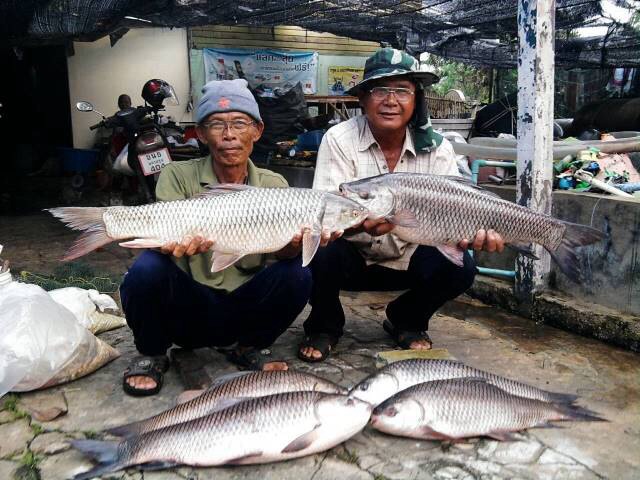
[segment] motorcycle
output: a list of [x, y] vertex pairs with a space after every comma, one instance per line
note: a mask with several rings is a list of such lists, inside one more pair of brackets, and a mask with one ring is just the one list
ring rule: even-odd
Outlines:
[[176, 105], [179, 103], [173, 87], [158, 78], [147, 82], [143, 88], [142, 95], [146, 105], [122, 109], [109, 118], [96, 110], [90, 102], [80, 101], [76, 103], [76, 108], [83, 112], [94, 112], [102, 117], [101, 121], [89, 127], [91, 131], [101, 127], [121, 130], [126, 140], [126, 145], [113, 162], [113, 170], [125, 175], [137, 177], [144, 203], [152, 203], [155, 199], [155, 184], [162, 168], [175, 160], [184, 160], [201, 156], [200, 148], [192, 144], [191, 148], [175, 147], [175, 137], [185, 133], [180, 127], [167, 121], [165, 117], [161, 117], [159, 112], [165, 109], [163, 101], [167, 100]]

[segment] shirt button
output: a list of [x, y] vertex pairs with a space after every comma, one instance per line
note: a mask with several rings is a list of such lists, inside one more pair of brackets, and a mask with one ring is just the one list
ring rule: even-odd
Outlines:
[[383, 167], [383, 170], [387, 170], [388, 166], [387, 168], [387, 165], [383, 165], [382, 169]]
[[404, 163], [404, 160], [401, 160], [400, 163]]

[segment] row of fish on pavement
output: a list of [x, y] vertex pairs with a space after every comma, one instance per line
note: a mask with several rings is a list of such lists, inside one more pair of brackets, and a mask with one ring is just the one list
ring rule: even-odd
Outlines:
[[457, 440], [468, 437], [487, 436], [501, 440], [511, 440], [511, 433], [533, 427], [551, 426], [549, 422], [567, 420], [603, 420], [575, 403], [577, 396], [547, 391], [477, 369], [456, 361], [415, 359], [400, 361], [386, 366], [354, 386], [350, 392], [331, 382], [310, 374], [290, 370], [286, 371], [241, 373], [221, 378], [201, 394], [168, 410], [144, 420], [106, 430], [108, 434], [119, 437], [121, 441], [75, 440], [73, 446], [97, 460], [98, 464], [91, 470], [76, 476], [75, 480], [86, 479], [132, 466], [148, 469], [166, 468], [179, 465], [210, 466], [252, 464], [285, 460], [324, 451], [341, 443], [359, 432], [370, 422], [373, 428], [389, 434], [424, 439]]
[[386, 220], [396, 225], [393, 234], [411, 243], [435, 246], [452, 262], [462, 266], [463, 252], [457, 245], [460, 240], [473, 238], [480, 229], [492, 229], [502, 236], [506, 243], [527, 256], [536, 258], [529, 250], [529, 243], [537, 243], [545, 248], [566, 275], [575, 281], [580, 281], [581, 274], [575, 248], [597, 242], [606, 236], [592, 227], [565, 222], [508, 201], [460, 177], [402, 173], [390, 173], [342, 184], [339, 188], [340, 194], [300, 188], [259, 188], [243, 185], [227, 184], [211, 186], [198, 196], [188, 199], [131, 207], [61, 207], [48, 210], [72, 228], [84, 232], [65, 255], [65, 260], [75, 259], [111, 242], [125, 240], [120, 246], [135, 248], [153, 248], [191, 236], [200, 235], [213, 241], [212, 272], [221, 271], [247, 254], [275, 252], [285, 246], [295, 235], [304, 230], [302, 253], [303, 265], [308, 265], [317, 251], [323, 230], [335, 232], [360, 224], [365, 218]]

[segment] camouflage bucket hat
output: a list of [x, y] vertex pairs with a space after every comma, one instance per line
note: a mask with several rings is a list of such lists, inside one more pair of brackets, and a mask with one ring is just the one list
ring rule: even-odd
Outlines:
[[371, 81], [382, 78], [396, 76], [408, 76], [412, 79], [417, 81], [424, 86], [430, 85], [439, 81], [439, 77], [431, 72], [427, 72], [419, 71], [419, 63], [414, 57], [403, 51], [391, 48], [382, 48], [369, 57], [365, 64], [363, 79], [360, 83], [345, 92], [348, 95], [357, 95], [358, 91], [367, 86]]
[[434, 130], [431, 121], [424, 88], [439, 81], [439, 77], [433, 73], [419, 71], [417, 60], [405, 52], [391, 48], [382, 48], [366, 60], [363, 81], [346, 92], [347, 95], [355, 95], [374, 80], [387, 77], [406, 76], [416, 82], [416, 96], [415, 109], [409, 125], [413, 138], [416, 151], [429, 152], [442, 145], [443, 137]]

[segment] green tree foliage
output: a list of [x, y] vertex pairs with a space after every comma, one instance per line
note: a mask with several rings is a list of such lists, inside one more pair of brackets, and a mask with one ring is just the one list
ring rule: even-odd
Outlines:
[[442, 96], [452, 89], [457, 89], [462, 91], [467, 99], [485, 102], [489, 101], [489, 90], [491, 70], [486, 68], [478, 68], [454, 61], [435, 56], [430, 54], [427, 63], [435, 67], [435, 72], [441, 79], [439, 83], [433, 86], [433, 90]]

